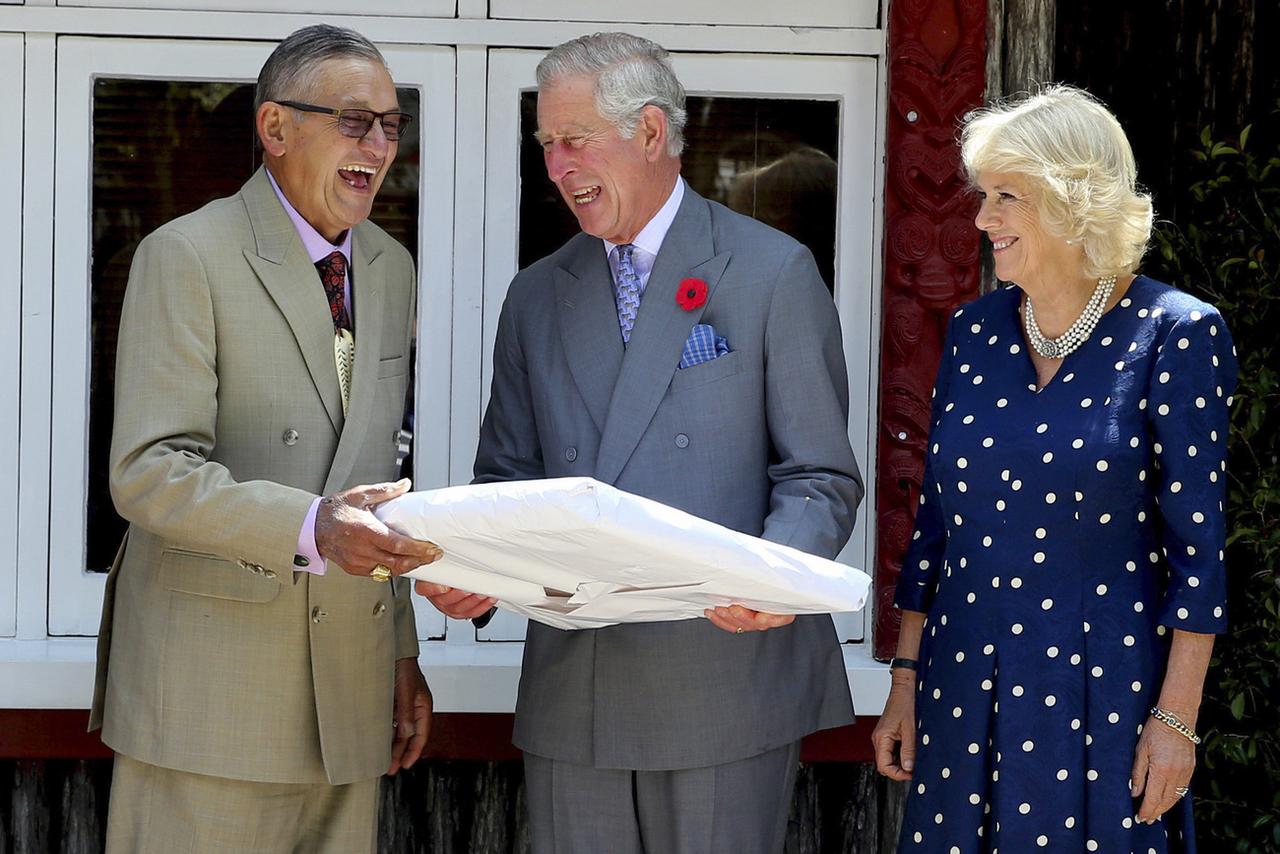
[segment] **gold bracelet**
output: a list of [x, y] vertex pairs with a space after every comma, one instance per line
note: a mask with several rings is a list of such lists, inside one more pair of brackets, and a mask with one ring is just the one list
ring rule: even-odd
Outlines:
[[1174, 714], [1157, 706], [1153, 706], [1150, 711], [1150, 715], [1187, 739], [1195, 745], [1201, 744], [1202, 739], [1189, 727]]

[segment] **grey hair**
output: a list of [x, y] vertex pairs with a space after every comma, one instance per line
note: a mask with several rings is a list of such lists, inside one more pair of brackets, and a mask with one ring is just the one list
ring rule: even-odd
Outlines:
[[668, 127], [667, 152], [672, 156], [679, 156], [684, 148], [684, 129], [687, 121], [686, 94], [673, 69], [669, 52], [650, 40], [622, 32], [610, 32], [583, 36], [561, 44], [550, 51], [537, 66], [536, 75], [539, 90], [545, 90], [564, 77], [587, 76], [596, 80], [595, 105], [598, 113], [615, 127], [625, 140], [634, 135], [644, 108], [651, 105], [660, 108], [666, 116]]
[[304, 100], [310, 97], [316, 85], [316, 73], [322, 62], [337, 58], [355, 58], [377, 63], [386, 68], [386, 61], [376, 46], [364, 36], [353, 30], [325, 24], [318, 24], [296, 30], [277, 45], [260, 70], [255, 91], [254, 106], [255, 114], [264, 102], [283, 100]]

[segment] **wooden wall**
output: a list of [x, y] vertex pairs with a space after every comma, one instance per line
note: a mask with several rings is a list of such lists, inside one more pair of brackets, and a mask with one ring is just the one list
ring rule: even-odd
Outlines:
[[[383, 782], [380, 822], [380, 850], [389, 854], [522, 854], [529, 851], [522, 773], [520, 762], [429, 761]], [[0, 854], [99, 854], [103, 849], [112, 760], [91, 760], [0, 760]], [[787, 854], [891, 854], [895, 849], [905, 789], [878, 776], [868, 763], [804, 763], [798, 776], [786, 849]]]

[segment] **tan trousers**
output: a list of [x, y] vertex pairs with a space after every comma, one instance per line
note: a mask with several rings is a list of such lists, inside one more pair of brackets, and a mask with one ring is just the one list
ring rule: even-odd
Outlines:
[[376, 850], [378, 778], [344, 785], [263, 783], [226, 779], [156, 767], [117, 753], [110, 796], [106, 854], [273, 854], [371, 854]]

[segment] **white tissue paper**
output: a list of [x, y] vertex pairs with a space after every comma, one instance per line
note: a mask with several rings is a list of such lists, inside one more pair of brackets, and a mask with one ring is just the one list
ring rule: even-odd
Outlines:
[[444, 551], [442, 559], [409, 572], [408, 576], [496, 598], [500, 607], [560, 629], [597, 628], [614, 624], [701, 618], [705, 608], [735, 604], [770, 613], [797, 614], [857, 611], [863, 607], [871, 580], [865, 573], [850, 566], [750, 536], [588, 478], [563, 478], [461, 486], [409, 493], [378, 506], [375, 512], [388, 526], [404, 534], [436, 543]]

